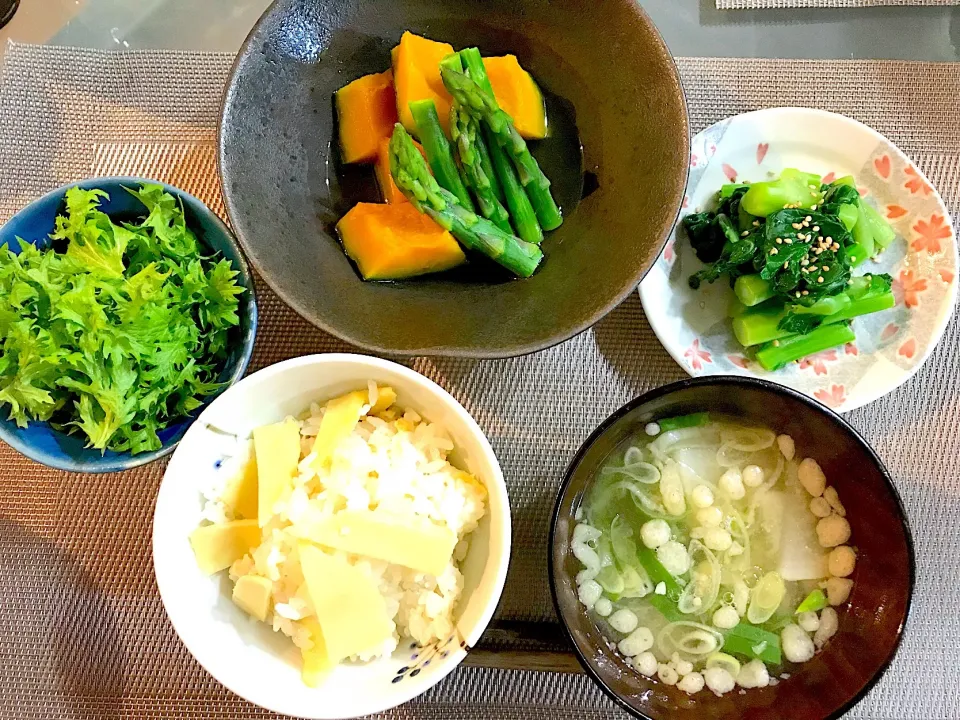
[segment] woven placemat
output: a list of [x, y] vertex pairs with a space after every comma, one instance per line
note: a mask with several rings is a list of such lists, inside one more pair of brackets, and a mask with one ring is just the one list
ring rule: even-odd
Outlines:
[[716, 8], [723, 10], [784, 9], [809, 8], [861, 8], [895, 6], [955, 6], [960, 5], [960, 0], [716, 0]]
[[[166, 621], [154, 582], [150, 557], [150, 522], [164, 463], [117, 475], [75, 475], [48, 470], [0, 447], [0, 718], [20, 720], [91, 718], [234, 718], [273, 717], [224, 690], [189, 656]], [[221, 92], [232, 58], [217, 54], [146, 51], [115, 53], [11, 44], [0, 90], [0, 222], [43, 192], [66, 181], [95, 175], [126, 174], [155, 177], [195, 194], [223, 215], [215, 164], [215, 138]], [[592, 429], [614, 409], [646, 389], [684, 376], [656, 341], [634, 295], [593, 329], [553, 349], [529, 357], [497, 361], [416, 358], [410, 364], [452, 392], [482, 425], [502, 462], [511, 492], [515, 550], [499, 617], [506, 620], [553, 621], [545, 568], [549, 514], [563, 467]], [[960, 481], [955, 465], [960, 449], [960, 329], [954, 321], [938, 350], [913, 382], [849, 417], [887, 462], [901, 490], [914, 530], [919, 561], [916, 601], [904, 647], [886, 677], [849, 717], [876, 720], [960, 720], [960, 635], [954, 589], [960, 585]], [[948, 64], [679, 59], [695, 131], [729, 114], [770, 106], [816, 104], [863, 120], [896, 141], [930, 176], [955, 214], [960, 207], [960, 68]], [[463, 668], [425, 696], [382, 717], [463, 720], [478, 718], [619, 718], [624, 717], [584, 676]], [[350, 349], [302, 320], [261, 283], [258, 287], [262, 321], [252, 368], [302, 354]], [[809, 95], [809, 77], [818, 77], [816, 98]]]

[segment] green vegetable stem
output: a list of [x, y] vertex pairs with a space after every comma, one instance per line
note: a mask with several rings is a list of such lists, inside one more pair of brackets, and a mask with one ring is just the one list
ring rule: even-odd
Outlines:
[[550, 183], [529, 150], [524, 140], [517, 131], [510, 116], [500, 108], [493, 94], [484, 90], [468, 75], [454, 68], [446, 60], [441, 62], [440, 71], [445, 87], [462, 107], [482, 120], [489, 129], [494, 140], [513, 160], [518, 172], [519, 178], [527, 193], [542, 228], [549, 231], [562, 225], [562, 217], [550, 191]]
[[660, 419], [657, 422], [661, 432], [669, 432], [677, 429], [701, 426], [709, 423], [709, 413], [705, 412], [699, 412], [686, 415]]
[[539, 247], [505, 232], [488, 220], [479, 216], [460, 204], [456, 196], [441, 187], [428, 170], [425, 162], [402, 125], [396, 124], [390, 143], [390, 157], [391, 173], [398, 187], [416, 208], [427, 214], [451, 233], [467, 248], [485, 255], [520, 277], [529, 277], [536, 270], [543, 256]]
[[418, 100], [410, 103], [410, 109], [415, 122], [420, 140], [436, 181], [455, 196], [462, 207], [472, 210], [473, 206], [470, 196], [462, 180], [449, 143], [440, 123], [434, 100]]
[[479, 127], [475, 118], [461, 111], [458, 105], [454, 104], [451, 108], [450, 121], [452, 139], [457, 149], [457, 153], [467, 186], [475, 195], [480, 214], [491, 221], [506, 232], [513, 233], [508, 212], [496, 197], [489, 177], [483, 169], [477, 143]]
[[746, 623], [740, 623], [726, 633], [724, 637], [723, 650], [729, 653], [743, 656], [753, 659], [759, 659], [766, 663], [779, 665], [782, 659], [780, 637], [759, 627]]
[[734, 291], [737, 297], [745, 306], [752, 307], [769, 299], [774, 296], [775, 291], [771, 283], [757, 274], [747, 274], [737, 278], [734, 285]]
[[803, 335], [798, 335], [774, 341], [762, 346], [757, 353], [757, 359], [764, 368], [772, 371], [780, 368], [789, 363], [819, 352], [851, 342], [855, 339], [855, 334], [847, 323], [838, 323], [818, 327]]
[[788, 167], [776, 181], [752, 183], [742, 199], [743, 208], [752, 215], [766, 217], [777, 211], [788, 207], [803, 208], [811, 208], [821, 202], [823, 198], [820, 188], [820, 177]]
[[[479, 148], [488, 150], [492, 167], [501, 187], [504, 199], [519, 237], [528, 243], [539, 244], [543, 239], [543, 232], [526, 192], [520, 182], [512, 162], [504, 150], [481, 123], [482, 134], [485, 143]], [[493, 93], [479, 50], [475, 48], [461, 50], [459, 55], [469, 77], [487, 92]]]

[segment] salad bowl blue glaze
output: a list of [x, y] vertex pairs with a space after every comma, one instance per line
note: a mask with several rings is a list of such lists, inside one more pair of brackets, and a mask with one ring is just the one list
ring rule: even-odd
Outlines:
[[[101, 201], [100, 209], [112, 217], [134, 217], [146, 215], [146, 209], [138, 199], [123, 188], [135, 188], [143, 184], [159, 184], [182, 203], [187, 223], [204, 246], [227, 257], [238, 275], [235, 281], [247, 291], [241, 296], [238, 312], [241, 324], [233, 330], [228, 358], [219, 378], [224, 390], [244, 376], [252, 354], [258, 315], [251, 273], [237, 242], [231, 232], [215, 213], [197, 198], [174, 187], [152, 180], [134, 177], [110, 177], [84, 180], [59, 187], [22, 209], [0, 228], [0, 241], [18, 254], [20, 246], [18, 238], [41, 247], [49, 244], [49, 234], [53, 231], [56, 216], [61, 212], [66, 191], [73, 187], [104, 190], [110, 197]], [[193, 421], [216, 396], [211, 396], [192, 414], [158, 433], [163, 446], [157, 450], [136, 454], [99, 450], [85, 446], [85, 438], [80, 435], [68, 435], [55, 429], [48, 422], [32, 422], [24, 429], [8, 418], [8, 407], [0, 407], [0, 439], [31, 459], [54, 468], [71, 472], [102, 473], [122, 471], [150, 463], [172, 452]]]

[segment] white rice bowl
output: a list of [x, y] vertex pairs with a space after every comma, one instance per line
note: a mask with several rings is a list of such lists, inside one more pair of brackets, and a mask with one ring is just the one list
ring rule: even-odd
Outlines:
[[[419, 695], [453, 670], [484, 631], [499, 601], [509, 560], [510, 520], [505, 484], [493, 452], [477, 425], [456, 401], [431, 381], [400, 365], [364, 356], [324, 355], [290, 360], [255, 373], [228, 390], [205, 411], [187, 433], [171, 460], [158, 496], [154, 525], [154, 561], [161, 598], [176, 631], [197, 660], [223, 684], [246, 699], [276, 712], [311, 718], [346, 718], [381, 712]], [[415, 515], [449, 527], [460, 539], [448, 566], [436, 577], [370, 558], [341, 554], [376, 582], [396, 626], [392, 637], [381, 646], [338, 665], [317, 689], [301, 683], [299, 647], [310, 640], [298, 622], [313, 611], [297, 591], [302, 583], [291, 527], [304, 517], [318, 518], [340, 509], [376, 508], [400, 516]], [[227, 571], [209, 578], [198, 570], [187, 537], [199, 523], [231, 521], [233, 511], [220, 500], [224, 482], [247, 457], [251, 430], [292, 416], [299, 419], [303, 453], [294, 493], [274, 506], [275, 518], [266, 527], [261, 545]], [[308, 462], [324, 401], [365, 386], [370, 381], [395, 388], [404, 415], [390, 421], [368, 416], [337, 449], [332, 464], [318, 476]], [[231, 602], [231, 579], [252, 569], [273, 581], [274, 608], [266, 624], [253, 619]], [[482, 485], [470, 483], [459, 470], [472, 474]]]

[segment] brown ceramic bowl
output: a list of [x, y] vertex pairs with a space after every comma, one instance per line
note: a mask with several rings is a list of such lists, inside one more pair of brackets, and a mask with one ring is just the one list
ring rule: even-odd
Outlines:
[[[864, 696], [880, 677], [897, 652], [908, 613], [914, 584], [915, 564], [911, 535], [898, 494], [882, 462], [857, 432], [836, 414], [795, 391], [758, 379], [717, 376], [687, 380], [654, 390], [629, 403], [603, 423], [584, 444], [569, 467], [555, 511], [550, 544], [551, 585], [557, 610], [584, 668], [615, 701], [637, 717], [653, 720], [822, 720], [838, 718]], [[852, 596], [840, 612], [839, 632], [813, 660], [801, 665], [784, 665], [790, 677], [771, 687], [731, 692], [719, 698], [705, 690], [693, 696], [636, 673], [609, 646], [578, 600], [574, 578], [581, 567], [569, 550], [577, 508], [596, 471], [619, 442], [640, 431], [652, 419], [706, 410], [734, 415], [793, 436], [799, 453], [814, 457], [838, 491], [852, 527], [852, 542], [859, 549]]]
[[[677, 216], [685, 188], [689, 146], [686, 108], [676, 66], [655, 28], [636, 0], [535, 0], [277, 0], [255, 27], [238, 56], [225, 98], [219, 143], [219, 165], [227, 211], [248, 258], [273, 290], [309, 321], [353, 344], [379, 353], [503, 357], [531, 352], [562, 341], [591, 326], [630, 294], [656, 259]], [[355, 78], [390, 67], [390, 51], [406, 29], [461, 48], [476, 45], [487, 55], [514, 53], [540, 84], [547, 99], [552, 135], [534, 147], [567, 220], [544, 241], [545, 261], [534, 277], [517, 282], [481, 258], [463, 270], [397, 283], [363, 282], [343, 252], [333, 231], [337, 221], [357, 200], [379, 201], [372, 168], [340, 165], [332, 95]]]

